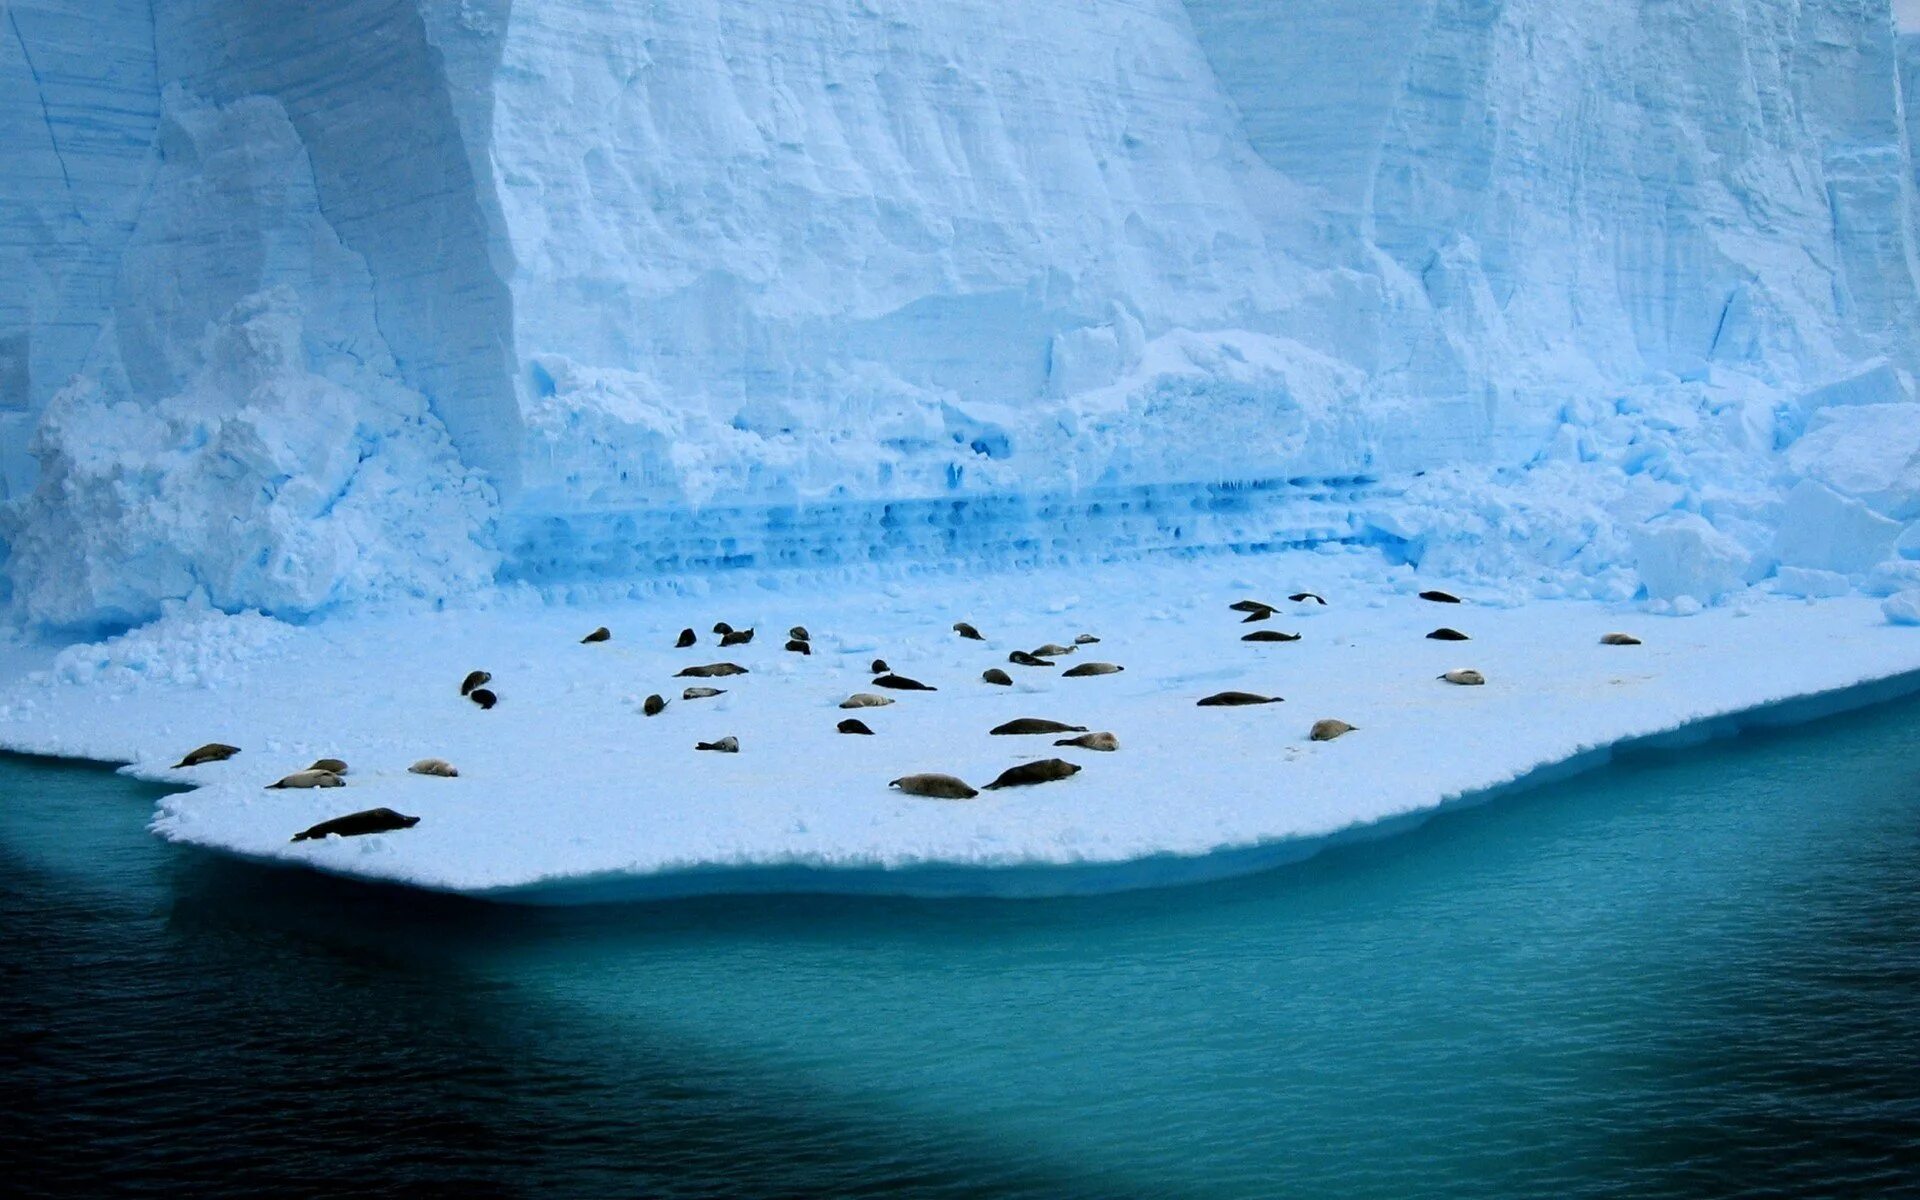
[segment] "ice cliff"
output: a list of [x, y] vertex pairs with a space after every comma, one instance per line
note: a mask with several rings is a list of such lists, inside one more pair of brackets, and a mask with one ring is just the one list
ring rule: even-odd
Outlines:
[[1762, 579], [1802, 590], [1908, 586], [1920, 507], [1916, 117], [1920, 49], [1897, 36], [1887, 0], [662, 0], [649, 4], [578, 0], [0, 0], [0, 537], [11, 610], [37, 624], [135, 623], [182, 594], [293, 616], [381, 598], [434, 598], [505, 577], [554, 586], [738, 566], [835, 567], [879, 557], [1073, 558], [1163, 547], [1369, 542], [1428, 567], [1686, 607]]

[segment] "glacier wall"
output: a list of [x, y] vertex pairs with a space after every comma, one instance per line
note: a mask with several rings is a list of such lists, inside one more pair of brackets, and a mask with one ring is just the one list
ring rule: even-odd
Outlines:
[[[1896, 464], [1860, 480], [1829, 461], [1892, 429], [1905, 446], [1919, 318], [1913, 38], [1898, 39], [1887, 0], [895, 0], [542, 0], [4, 0], [1, 81], [0, 291], [0, 569], [15, 612], [40, 623], [134, 622], [186, 591], [295, 616], [368, 599], [443, 596], [500, 576], [557, 584], [742, 566], [832, 566], [879, 557], [1059, 557], [1140, 549], [1362, 541], [1463, 573], [1572, 573], [1594, 590], [1670, 599], [1796, 567], [1778, 538], [1803, 479], [1900, 521]], [[1737, 568], [1673, 582], [1673, 545]], [[231, 420], [260, 453], [209, 453]], [[331, 428], [353, 469], [314, 440]]]

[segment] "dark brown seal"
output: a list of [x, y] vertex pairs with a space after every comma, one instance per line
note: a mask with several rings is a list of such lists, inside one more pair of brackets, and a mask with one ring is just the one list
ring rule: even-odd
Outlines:
[[1026, 786], [1064, 779], [1078, 773], [1081, 769], [1078, 765], [1059, 759], [1047, 759], [1016, 766], [1005, 771], [991, 783], [985, 785], [987, 791], [1016, 786]]
[[1033, 718], [1018, 718], [995, 727], [990, 731], [990, 735], [1013, 736], [1087, 732], [1087, 727], [1067, 724], [1047, 719]]
[[492, 677], [489, 671], [482, 670], [473, 670], [465, 677], [461, 685], [460, 693], [463, 697], [469, 695], [474, 689], [491, 681]]
[[749, 673], [746, 668], [730, 662], [716, 663], [686, 668], [676, 673], [675, 677], [686, 677], [701, 678], [724, 677]]
[[319, 823], [294, 835], [290, 841], [317, 840], [336, 834], [343, 837], [374, 834], [409, 828], [418, 824], [420, 817], [403, 815], [383, 807], [350, 814]]
[[1209, 696], [1198, 701], [1197, 705], [1203, 707], [1244, 706], [1266, 704], [1282, 702], [1283, 698], [1239, 691], [1226, 691]]
[[187, 753], [180, 762], [173, 765], [175, 769], [198, 766], [206, 763], [224, 761], [241, 751], [238, 747], [220, 743], [208, 743]]
[[582, 644], [600, 643], [610, 640], [611, 636], [610, 630], [602, 625], [581, 639]]
[[498, 697], [494, 692], [486, 688], [477, 688], [469, 694], [468, 698], [484, 710], [489, 710], [498, 703]]

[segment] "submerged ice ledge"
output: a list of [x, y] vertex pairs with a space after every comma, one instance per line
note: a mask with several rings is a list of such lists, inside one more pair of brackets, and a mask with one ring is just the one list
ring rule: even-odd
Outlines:
[[[145, 778], [200, 786], [163, 800], [154, 827], [164, 837], [254, 859], [517, 902], [576, 903], [705, 892], [810, 891], [1038, 895], [1159, 885], [1241, 873], [1420, 820], [1445, 805], [1603, 760], [1615, 746], [1656, 736], [1696, 737], [1711, 724], [1792, 720], [1920, 686], [1920, 631], [1888, 624], [1876, 603], [1854, 597], [1811, 603], [1764, 597], [1681, 620], [1572, 600], [1438, 606], [1414, 599], [1415, 579], [1368, 553], [1317, 553], [927, 580], [860, 592], [715, 586], [712, 594], [584, 609], [517, 608], [288, 627], [258, 618], [178, 615], [167, 626], [67, 652], [54, 667], [0, 694], [0, 744], [15, 750], [127, 761]], [[1017, 761], [1059, 753], [1084, 766], [1074, 779], [955, 803], [902, 797], [886, 781], [913, 771], [949, 771], [979, 785]], [[979, 673], [1019, 649], [1082, 632], [1104, 639], [1089, 651], [1127, 671], [1088, 680], [1017, 666], [1014, 689], [982, 684]], [[860, 714], [879, 736], [838, 736], [839, 699], [868, 687], [873, 656], [941, 689]], [[293, 845], [290, 834], [331, 816], [384, 805], [423, 818], [413, 830], [372, 837]], [[1048, 716], [1120, 735], [1112, 755], [1057, 750], [1048, 738], [989, 737], [986, 730], [1014, 716]], [[1246, 593], [1276, 599], [1303, 588], [1328, 595], [1330, 606], [1289, 605], [1265, 627], [1301, 632], [1298, 644], [1250, 645], [1228, 603]], [[728, 656], [750, 667], [717, 700], [681, 701], [679, 668]], [[263, 785], [324, 755], [352, 764], [346, 789], [284, 793]], [[705, 630], [718, 618], [761, 631], [749, 647], [670, 649], [682, 625]], [[1283, 694], [1287, 703], [1250, 709], [1197, 709], [1197, 697], [1232, 688]], [[476, 666], [492, 670], [501, 705], [485, 713], [458, 697], [458, 680]], [[182, 751], [211, 739], [244, 747], [232, 762], [170, 771]], [[1331, 715], [1361, 727], [1337, 743], [1309, 743], [1308, 726]], [[462, 770], [454, 781], [409, 775], [407, 764], [445, 756]], [[1486, 688], [1454, 688], [1434, 677], [1458, 664], [1486, 671]], [[780, 649], [787, 626], [810, 626], [817, 652], [806, 659]], [[693, 742], [733, 734], [743, 743], [737, 756], [695, 753]], [[1624, 625], [1646, 638], [1642, 647], [1601, 647], [1598, 635]], [[990, 643], [961, 642], [948, 629], [957, 618], [980, 624]], [[583, 647], [579, 635], [602, 622], [616, 631], [611, 643]], [[1470, 632], [1470, 643], [1425, 639], [1441, 623]], [[650, 691], [674, 698], [658, 718], [638, 712]]]

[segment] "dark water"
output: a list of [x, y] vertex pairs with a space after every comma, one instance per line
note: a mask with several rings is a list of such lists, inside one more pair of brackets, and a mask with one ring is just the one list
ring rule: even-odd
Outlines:
[[339, 884], [166, 848], [142, 832], [155, 792], [97, 769], [0, 759], [0, 1176], [30, 1192], [328, 1195], [749, 1196], [1888, 1196], [1920, 1191], [1920, 708], [1909, 702], [1790, 731], [1624, 763], [1604, 773], [1436, 819], [1420, 830], [1237, 883], [1096, 899], [967, 903], [767, 897], [565, 911], [516, 910]]

